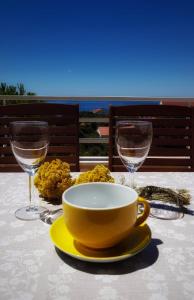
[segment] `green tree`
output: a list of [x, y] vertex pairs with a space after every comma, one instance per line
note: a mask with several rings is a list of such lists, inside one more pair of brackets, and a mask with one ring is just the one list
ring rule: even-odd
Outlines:
[[[9, 85], [6, 83], [5, 82], [1, 82], [0, 85], [0, 95], [19, 95], [24, 96], [22, 95], [27, 95], [32, 96], [37, 94], [33, 92], [27, 92], [25, 88], [23, 83], [19, 83], [15, 86], [16, 85]], [[28, 103], [32, 101], [30, 100], [8, 100], [8, 103], [11, 104], [24, 103]], [[0, 105], [4, 104], [3, 103], [3, 100], [0, 100]]]
[[16, 85], [8, 85], [7, 83], [3, 82], [1, 82], [0, 85], [0, 95], [37, 95], [33, 92], [26, 92], [26, 90], [23, 83], [19, 83], [15, 86]]
[[17, 83], [18, 94], [21, 95], [25, 95], [26, 93], [26, 91], [24, 87], [24, 84], [20, 83], [18, 85]]

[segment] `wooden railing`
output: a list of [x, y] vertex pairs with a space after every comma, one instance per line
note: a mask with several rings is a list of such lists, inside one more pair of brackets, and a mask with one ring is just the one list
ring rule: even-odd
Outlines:
[[[71, 96], [60, 97], [56, 96], [31, 96], [9, 95], [0, 95], [0, 101], [1, 105], [7, 105], [14, 102], [23, 101], [45, 101], [59, 102], [63, 103], [65, 101], [71, 102], [71, 104], [75, 103], [80, 102], [80, 103], [88, 101], [92, 102], [93, 101], [112, 101], [114, 106], [114, 101], [122, 101], [126, 102], [126, 105], [131, 102], [136, 102], [137, 104], [145, 102], [158, 102], [158, 104], [181, 105], [190, 106], [194, 106], [194, 98], [190, 97], [136, 97], [100, 96], [98, 97], [90, 96], [83, 97]], [[98, 163], [102, 163], [107, 165], [108, 157], [106, 156], [80, 156], [80, 164], [81, 170], [86, 170], [93, 166], [94, 164]], [[82, 123], [95, 123], [100, 124], [102, 123], [108, 126], [109, 120], [108, 115], [103, 117], [80, 117], [79, 122]], [[97, 137], [99, 138], [80, 138], [80, 144], [88, 144], [92, 145], [97, 144], [108, 144], [108, 138]]]

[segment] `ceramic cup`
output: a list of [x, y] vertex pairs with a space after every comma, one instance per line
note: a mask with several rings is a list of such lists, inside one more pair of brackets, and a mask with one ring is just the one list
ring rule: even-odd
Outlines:
[[[85, 246], [97, 249], [111, 247], [115, 245], [128, 236], [134, 227], [139, 225], [147, 219], [150, 210], [148, 202], [142, 198], [138, 198], [136, 191], [128, 187], [119, 184], [94, 182], [90, 183], [82, 184], [71, 187], [64, 192], [62, 197], [63, 201], [63, 206], [64, 218], [67, 228], [73, 237], [75, 241], [80, 243]], [[142, 213], [138, 215], [138, 205], [142, 203], [144, 208]]]

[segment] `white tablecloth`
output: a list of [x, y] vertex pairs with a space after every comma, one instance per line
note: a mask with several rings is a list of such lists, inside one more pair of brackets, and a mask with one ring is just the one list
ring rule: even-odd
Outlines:
[[[156, 219], [149, 217], [148, 222], [152, 232], [152, 240], [148, 247], [135, 256], [119, 262], [102, 264], [85, 262], [74, 259], [66, 255], [59, 255], [51, 242], [49, 235], [49, 226], [39, 220], [33, 221], [22, 221], [15, 218], [14, 213], [16, 209], [28, 203], [27, 175], [23, 173], [0, 173], [0, 295], [1, 300], [30, 300], [34, 299], [39, 300], [63, 299], [74, 300], [80, 299], [87, 300], [110, 300], [145, 299], [155, 300], [174, 299], [179, 300], [194, 299], [194, 216], [187, 214], [181, 219], [170, 221]], [[148, 184], [188, 189], [192, 195], [192, 203], [189, 209], [194, 210], [194, 173], [139, 173], [135, 176], [137, 184], [144, 186]]]

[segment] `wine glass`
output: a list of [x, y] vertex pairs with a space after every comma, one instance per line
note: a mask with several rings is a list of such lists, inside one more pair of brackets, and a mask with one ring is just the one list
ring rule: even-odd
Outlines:
[[135, 188], [134, 179], [134, 174], [137, 170], [142, 165], [148, 154], [151, 145], [153, 132], [152, 127], [152, 123], [147, 121], [129, 120], [119, 121], [116, 124], [116, 144], [118, 153], [124, 166], [126, 167], [130, 174], [130, 178], [129, 185], [131, 188]]
[[39, 219], [39, 215], [45, 208], [32, 204], [32, 188], [31, 190], [32, 182], [32, 178], [45, 158], [47, 153], [49, 142], [49, 134], [48, 123], [43, 121], [16, 121], [10, 123], [10, 142], [13, 153], [18, 163], [21, 167], [29, 176], [29, 205], [25, 207], [20, 208], [15, 212], [15, 216], [19, 219], [24, 220], [32, 220]]

